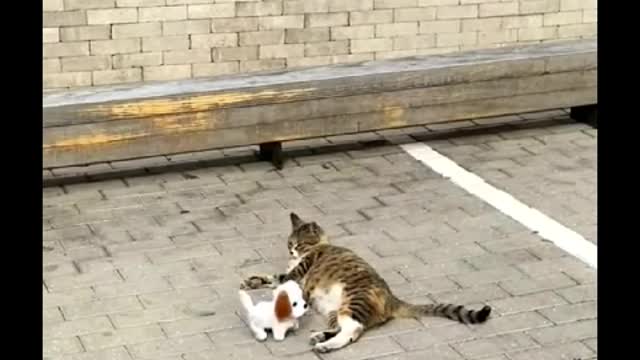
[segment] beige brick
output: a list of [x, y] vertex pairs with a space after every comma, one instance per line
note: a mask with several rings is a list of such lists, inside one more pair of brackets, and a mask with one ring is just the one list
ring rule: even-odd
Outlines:
[[75, 72], [73, 73], [49, 73], [43, 74], [43, 88], [57, 88], [76, 87], [91, 86], [91, 72]]
[[87, 25], [87, 18], [85, 12], [79, 10], [77, 11], [70, 11], [48, 12], [43, 12], [43, 27], [56, 27], [62, 26]]
[[174, 35], [176, 36], [156, 37], [142, 38], [142, 51], [145, 52], [161, 51], [180, 50], [184, 50], [189, 49], [189, 35]]
[[197, 34], [191, 35], [191, 48], [202, 48], [225, 47], [234, 47], [238, 45], [238, 34], [234, 33], [223, 33], [219, 34]]
[[331, 40], [357, 39], [369, 39], [374, 37], [374, 25], [361, 25], [359, 26], [331, 27]]
[[210, 20], [187, 20], [185, 21], [171, 21], [162, 23], [162, 34], [165, 36], [179, 35], [192, 34], [206, 34], [210, 32], [211, 22]]
[[460, 0], [418, 0], [418, 5], [421, 7], [433, 6], [452, 5], [458, 5], [460, 2]]
[[478, 5], [463, 5], [461, 6], [442, 6], [437, 8], [436, 19], [453, 19], [474, 18], [478, 17]]
[[164, 64], [167, 65], [185, 64], [202, 63], [211, 63], [211, 51], [208, 49], [191, 49], [193, 50], [172, 51], [168, 51], [163, 53]]
[[309, 43], [305, 44], [304, 57], [327, 56], [331, 55], [348, 54], [349, 52], [349, 40], [343, 40], [341, 41], [335, 41], [316, 43]]
[[353, 25], [379, 24], [393, 23], [393, 10], [374, 10], [376, 11], [356, 12], [350, 12], [350, 24]]
[[285, 43], [289, 44], [300, 43], [311, 43], [316, 42], [329, 41], [330, 37], [330, 33], [329, 28], [313, 28], [309, 29], [285, 29]]
[[187, 13], [189, 19], [193, 19], [226, 18], [235, 16], [235, 3], [225, 3], [219, 4], [215, 4], [199, 5], [189, 5]]
[[502, 17], [502, 28], [506, 29], [519, 28], [523, 28], [542, 27], [543, 21], [543, 15], [528, 15], [524, 16]]
[[355, 11], [362, 11], [373, 10], [374, 4], [374, 0], [353, 0], [349, 1], [339, 0], [328, 0], [329, 8], [329, 12]]
[[61, 28], [61, 40], [65, 42], [77, 41], [92, 40], [103, 40], [110, 39], [111, 33], [110, 25], [96, 25], [94, 26], [66, 27]]
[[560, 0], [560, 10], [563, 11], [577, 10], [586, 9], [597, 9], [597, 0]]
[[517, 29], [508, 29], [510, 30], [488, 31], [478, 31], [478, 45], [493, 44], [498, 44], [513, 43], [518, 41], [518, 33]]
[[462, 19], [461, 22], [462, 28], [461, 32], [486, 31], [497, 31], [502, 28], [502, 18], [480, 18], [478, 19]]
[[435, 47], [435, 35], [431, 34], [427, 35], [407, 36], [398, 37], [393, 39], [393, 50], [405, 50], [418, 49], [431, 48]]
[[[213, 0], [166, 0], [166, 5], [182, 5], [199, 4], [203, 4], [215, 2], [223, 3], [224, 2], [235, 2], [239, 0], [221, 0], [217, 1]], [[257, 1], [255, 0], [246, 0], [249, 1]]]
[[410, 49], [408, 50], [397, 50], [380, 52], [376, 52], [375, 55], [375, 60], [381, 60], [401, 58], [406, 57], [415, 56], [418, 50], [414, 49]]
[[477, 44], [477, 32], [464, 32], [460, 33], [450, 33], [436, 34], [436, 47], [446, 47], [466, 45], [473, 45]]
[[253, 32], [239, 33], [239, 46], [256, 45], [263, 45], [280, 44], [284, 43], [285, 37], [285, 30], [278, 30], [276, 31], [267, 31]]
[[351, 50], [352, 54], [359, 53], [371, 52], [388, 51], [393, 49], [393, 39], [355, 39], [351, 41]]
[[456, 33], [461, 31], [461, 20], [437, 20], [435, 21], [424, 21], [419, 23], [419, 33], [422, 34], [449, 33]]
[[418, 33], [418, 22], [413, 22], [411, 23], [403, 23], [387, 24], [383, 24], [375, 25], [375, 35], [377, 38], [392, 37], [407, 35], [414, 35]]
[[91, 9], [115, 8], [115, 0], [64, 0], [64, 4], [65, 10]]
[[131, 53], [140, 52], [141, 48], [141, 43], [140, 39], [137, 38], [133, 39], [105, 40], [91, 41], [91, 55], [105, 55], [125, 53]]
[[70, 42], [68, 43], [59, 43], [43, 44], [43, 57], [46, 58], [62, 57], [81, 56], [85, 56], [89, 55], [89, 42]]
[[554, 13], [544, 14], [543, 17], [543, 24], [545, 27], [549, 26], [560, 25], [577, 24], [582, 22], [583, 11], [571, 11]]
[[113, 55], [112, 64], [115, 69], [124, 68], [146, 66], [162, 65], [162, 52], [156, 52], [154, 53], [147, 53], [125, 54], [121, 54]]
[[583, 22], [586, 23], [593, 23], [597, 22], [597, 10], [584, 10], [583, 17]]
[[138, 19], [138, 10], [135, 8], [119, 8], [117, 9], [112, 9], [90, 10], [87, 11], [87, 20], [88, 24], [93, 25], [113, 24], [124, 23], [135, 23]]
[[500, 16], [517, 15], [519, 12], [519, 3], [515, 1], [514, 2], [504, 3], [506, 2], [495, 3], [479, 4], [479, 17], [489, 17]]
[[236, 16], [242, 17], [245, 16], [265, 16], [282, 15], [283, 11], [283, 0], [264, 0], [259, 2], [238, 2], [236, 8]]
[[560, 9], [560, 0], [529, 0], [520, 2], [519, 13], [522, 14], [534, 14], [539, 13], [558, 12]]
[[105, 70], [111, 68], [111, 56], [83, 56], [81, 57], [70, 57], [62, 59], [62, 70], [65, 72], [81, 72], [86, 71]]
[[[460, 0], [460, 4], [462, 5], [473, 4], [492, 3], [507, 2], [518, 1], [520, 0]], [[523, 0], [525, 1], [527, 0]]]
[[286, 15], [291, 14], [320, 13], [325, 13], [329, 11], [329, 0], [316, 0], [312, 1], [306, 0], [284, 0], [284, 9], [283, 13]]
[[256, 60], [246, 61], [240, 62], [240, 72], [247, 72], [268, 71], [284, 69], [286, 65], [285, 59], [264, 59], [260, 60]]
[[57, 73], [61, 72], [61, 59], [57, 58], [52, 58], [54, 59], [43, 59], [43, 73]]
[[204, 64], [193, 64], [193, 77], [218, 76], [239, 73], [239, 64], [236, 60], [232, 62], [227, 62]]
[[116, 0], [116, 3], [117, 7], [150, 7], [161, 6], [165, 5], [165, 0]]
[[60, 41], [60, 33], [59, 28], [55, 27], [56, 28], [43, 28], [43, 43], [55, 43]]
[[558, 37], [561, 38], [586, 37], [591, 37], [597, 35], [597, 23], [588, 23], [585, 24], [562, 25], [558, 27]]
[[346, 63], [352, 63], [369, 61], [374, 60], [374, 54], [370, 52], [370, 53], [351, 54], [347, 55], [337, 55], [331, 57], [331, 63], [341, 63], [339, 64]]
[[287, 59], [287, 68], [298, 68], [309, 67], [322, 66], [331, 64], [331, 56], [318, 56], [316, 57], [295, 58]]
[[143, 68], [143, 77], [144, 81], [151, 81], [176, 80], [190, 78], [191, 76], [191, 65], [167, 65], [163, 66], [149, 66]]
[[331, 13], [329, 14], [310, 14], [306, 15], [305, 20], [305, 27], [327, 27], [347, 25], [349, 21], [349, 13]]
[[518, 41], [528, 41], [535, 40], [552, 39], [557, 38], [558, 32], [556, 27], [550, 27], [546, 28], [524, 28], [518, 29]]
[[436, 16], [436, 8], [432, 7], [428, 8], [412, 8], [394, 9], [394, 22], [407, 22], [425, 20], [434, 20]]
[[304, 57], [304, 53], [305, 47], [303, 44], [280, 44], [276, 45], [266, 45], [260, 46], [259, 51], [259, 59], [273, 59], [295, 57]]
[[418, 7], [418, 0], [374, 0], [374, 8], [377, 9], [402, 8]]
[[121, 69], [113, 70], [97, 71], [93, 72], [93, 85], [105, 85], [123, 83], [137, 82], [142, 81], [142, 74], [141, 69], [137, 68], [131, 68], [127, 69]]
[[43, 11], [46, 12], [62, 11], [64, 8], [63, 0], [43, 0]]
[[237, 17], [235, 18], [213, 19], [211, 22], [211, 32], [216, 33], [243, 32], [254, 31], [258, 30], [258, 17]]
[[300, 29], [304, 28], [304, 15], [288, 15], [284, 16], [259, 17], [259, 30], [273, 30], [295, 28]]
[[237, 61], [258, 60], [258, 46], [246, 46], [248, 47], [224, 48], [215, 48], [212, 52], [213, 56], [213, 60], [216, 62]]
[[139, 22], [173, 21], [182, 20], [187, 20], [187, 6], [166, 6], [163, 7], [139, 8]]
[[162, 34], [162, 30], [161, 23], [157, 22], [152, 22], [148, 23], [128, 24], [112, 25], [112, 38], [116, 39], [138, 37], [150, 37], [159, 36]]

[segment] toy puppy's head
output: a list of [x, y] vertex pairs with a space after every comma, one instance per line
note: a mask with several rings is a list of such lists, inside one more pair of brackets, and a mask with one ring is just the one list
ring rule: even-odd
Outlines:
[[285, 321], [285, 320], [298, 318], [305, 314], [308, 308], [308, 305], [303, 298], [303, 292], [299, 285], [293, 281], [288, 281], [278, 286], [274, 291], [275, 305], [275, 314], [278, 321]]

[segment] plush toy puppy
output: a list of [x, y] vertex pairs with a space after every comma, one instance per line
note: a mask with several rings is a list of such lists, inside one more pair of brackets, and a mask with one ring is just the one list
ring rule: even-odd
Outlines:
[[293, 281], [287, 281], [274, 289], [273, 294], [273, 300], [269, 301], [264, 301], [253, 304], [251, 297], [243, 290], [239, 290], [240, 301], [247, 312], [249, 325], [257, 340], [262, 341], [266, 340], [267, 336], [267, 330], [271, 330], [275, 340], [280, 341], [284, 340], [286, 334], [289, 329], [298, 329], [299, 325], [298, 320], [307, 311], [308, 305], [303, 298], [303, 293], [299, 285]]

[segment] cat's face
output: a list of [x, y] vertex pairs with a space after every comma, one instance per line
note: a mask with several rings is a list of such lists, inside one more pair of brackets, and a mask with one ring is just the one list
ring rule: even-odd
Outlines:
[[327, 237], [323, 229], [319, 225], [314, 222], [305, 222], [296, 213], [291, 213], [290, 215], [292, 226], [292, 231], [288, 239], [287, 245], [290, 255], [295, 258], [298, 258], [308, 251], [314, 246], [324, 243], [328, 243]]

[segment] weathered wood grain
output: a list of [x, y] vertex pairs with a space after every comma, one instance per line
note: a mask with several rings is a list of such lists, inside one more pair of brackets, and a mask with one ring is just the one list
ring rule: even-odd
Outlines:
[[138, 157], [154, 156], [158, 154], [187, 152], [226, 147], [317, 137], [410, 126], [470, 118], [494, 116], [597, 103], [596, 87], [480, 100], [456, 103], [412, 108], [397, 107], [375, 112], [333, 116], [295, 121], [284, 121], [272, 123], [261, 123], [249, 126], [214, 130], [194, 131], [187, 135], [177, 132], [154, 136], [142, 136], [92, 144], [85, 144], [51, 147], [45, 147], [43, 153], [45, 163], [58, 164], [89, 163], [127, 158], [134, 154]]
[[224, 78], [112, 87], [45, 95], [43, 109], [43, 155], [45, 168], [65, 166], [227, 147], [276, 142], [487, 116], [597, 104], [597, 54], [594, 40], [576, 42], [546, 44], [514, 49], [502, 49], [318, 68], [273, 74], [246, 75]]

